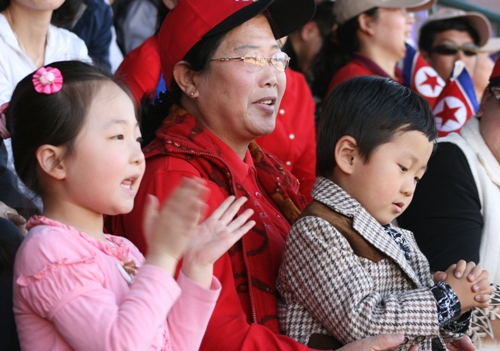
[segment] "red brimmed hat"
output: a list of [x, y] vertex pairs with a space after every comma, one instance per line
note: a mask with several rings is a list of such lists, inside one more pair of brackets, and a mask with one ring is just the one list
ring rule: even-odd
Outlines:
[[496, 62], [491, 75], [490, 77], [490, 81], [495, 78], [500, 78], [500, 56], [496, 61]]
[[314, 0], [217, 0], [213, 1], [205, 0], [178, 0], [177, 4], [166, 17], [158, 34], [161, 63], [163, 73], [167, 88], [171, 89], [174, 65], [183, 59], [190, 49], [202, 39], [217, 34], [230, 30], [249, 20], [267, 9], [271, 16], [276, 27], [276, 34], [277, 38], [285, 36], [298, 29], [313, 17], [316, 6]]

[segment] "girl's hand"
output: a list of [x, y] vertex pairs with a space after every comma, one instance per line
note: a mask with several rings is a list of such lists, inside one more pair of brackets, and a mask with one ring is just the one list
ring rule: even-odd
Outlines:
[[250, 209], [246, 210], [237, 217], [234, 218], [247, 199], [243, 197], [236, 200], [235, 196], [229, 196], [207, 219], [196, 228], [196, 233], [191, 240], [186, 250], [183, 260], [182, 270], [185, 275], [205, 288], [209, 288], [212, 280], [213, 270], [213, 263], [241, 238], [246, 233], [255, 225], [255, 221], [247, 221], [253, 215], [254, 211]]
[[146, 240], [148, 244], [148, 254], [146, 258], [146, 263], [158, 265], [166, 270], [173, 275], [177, 264], [184, 252], [189, 242], [197, 233], [197, 228], [202, 214], [206, 209], [205, 199], [209, 191], [204, 185], [204, 181], [198, 178], [184, 178], [181, 183], [173, 192], [169, 199], [167, 199], [161, 209], [159, 207], [159, 202], [157, 198], [153, 196], [149, 196], [145, 207], [144, 218], [144, 232]]

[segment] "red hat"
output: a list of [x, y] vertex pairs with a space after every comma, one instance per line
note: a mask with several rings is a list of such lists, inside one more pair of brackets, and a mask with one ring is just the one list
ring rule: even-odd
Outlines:
[[177, 5], [167, 15], [158, 34], [161, 64], [163, 73], [167, 88], [171, 89], [174, 65], [183, 59], [190, 49], [202, 39], [217, 34], [230, 30], [249, 20], [267, 9], [270, 14], [277, 29], [275, 34], [277, 38], [285, 36], [298, 29], [310, 20], [314, 14], [316, 6], [314, 0], [218, 0], [214, 1], [206, 0], [178, 0]]
[[496, 61], [496, 62], [491, 75], [490, 77], [490, 81], [495, 78], [500, 78], [500, 56]]

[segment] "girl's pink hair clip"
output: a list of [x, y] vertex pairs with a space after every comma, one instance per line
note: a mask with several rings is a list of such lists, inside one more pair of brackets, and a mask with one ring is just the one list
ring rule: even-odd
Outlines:
[[40, 67], [35, 73], [32, 80], [34, 85], [35, 90], [39, 93], [48, 94], [52, 94], [58, 92], [62, 87], [63, 82], [63, 78], [61, 73], [59, 69], [50, 67]]

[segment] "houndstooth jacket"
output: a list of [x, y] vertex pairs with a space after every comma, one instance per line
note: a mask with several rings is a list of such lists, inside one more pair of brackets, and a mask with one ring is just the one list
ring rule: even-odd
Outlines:
[[[378, 222], [355, 200], [333, 182], [319, 176], [311, 193], [316, 202], [311, 203], [299, 220], [294, 223], [287, 239], [283, 259], [278, 278], [277, 287], [281, 296], [278, 306], [280, 326], [283, 333], [307, 345], [311, 334], [328, 334], [344, 344], [369, 336], [384, 333], [403, 333], [406, 337], [406, 344], [399, 349], [406, 350], [413, 344], [419, 344], [419, 350], [445, 350], [444, 344], [459, 339], [462, 335], [453, 333], [439, 327], [436, 302], [433, 294], [429, 289], [433, 283], [427, 259], [419, 250], [411, 232], [398, 228], [408, 241], [411, 251], [411, 260], [407, 261], [401, 249]], [[328, 221], [316, 215], [309, 208], [315, 204], [349, 224], [340, 231]]]

